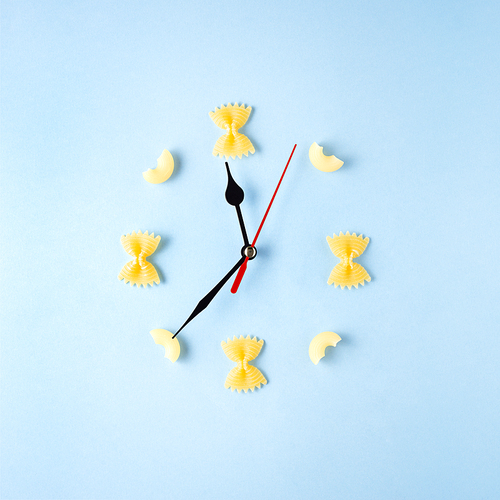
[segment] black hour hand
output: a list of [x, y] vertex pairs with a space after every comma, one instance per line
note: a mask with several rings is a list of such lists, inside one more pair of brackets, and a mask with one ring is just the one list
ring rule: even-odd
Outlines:
[[226, 161], [225, 164], [228, 176], [228, 183], [225, 194], [226, 201], [231, 205], [235, 207], [237, 214], [245, 246], [245, 247], [249, 247], [249, 242], [241, 211], [240, 206], [244, 199], [244, 193], [241, 187], [236, 183], [231, 174], [228, 163]]

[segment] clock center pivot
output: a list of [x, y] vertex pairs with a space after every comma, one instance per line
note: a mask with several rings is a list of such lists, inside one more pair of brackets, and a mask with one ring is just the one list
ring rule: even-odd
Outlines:
[[250, 245], [249, 245], [245, 247], [243, 247], [241, 252], [243, 256], [248, 257], [249, 260], [252, 260], [256, 257], [257, 253], [257, 248]]

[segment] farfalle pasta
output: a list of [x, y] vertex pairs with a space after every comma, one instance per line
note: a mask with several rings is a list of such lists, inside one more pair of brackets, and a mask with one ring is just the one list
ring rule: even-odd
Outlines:
[[260, 371], [255, 367], [247, 363], [256, 358], [260, 352], [264, 342], [262, 339], [258, 341], [254, 338], [240, 336], [240, 338], [233, 337], [233, 340], [228, 339], [227, 342], [222, 341], [221, 345], [224, 352], [229, 359], [237, 363], [237, 366], [232, 369], [228, 375], [225, 382], [225, 388], [231, 388], [232, 392], [236, 389], [239, 393], [243, 389], [245, 393], [249, 390], [254, 391], [255, 387], [261, 388], [261, 384], [266, 385], [267, 381]]
[[154, 283], [159, 284], [160, 280], [157, 272], [153, 265], [145, 260], [154, 253], [161, 239], [159, 235], [155, 237], [153, 232], [150, 236], [147, 230], [144, 234], [140, 231], [136, 234], [135, 232], [121, 237], [121, 243], [126, 252], [134, 258], [123, 267], [118, 276], [119, 280], [125, 280], [125, 283], [130, 282], [131, 286], [135, 284], [139, 287], [141, 286], [146, 287]]
[[242, 155], [248, 156], [249, 152], [253, 154], [255, 149], [252, 143], [245, 135], [237, 132], [247, 121], [252, 109], [249, 105], [246, 109], [243, 103], [240, 107], [236, 102], [233, 106], [230, 102], [227, 106], [221, 106], [221, 108], [215, 108], [215, 112], [209, 112], [209, 116], [219, 128], [226, 130], [226, 134], [220, 137], [217, 141], [213, 150], [213, 155], [228, 158], [242, 157]]
[[369, 241], [368, 237], [363, 239], [362, 235], [357, 236], [355, 233], [349, 233], [343, 234], [341, 231], [338, 236], [334, 234], [333, 238], [327, 236], [327, 241], [331, 250], [342, 262], [336, 265], [332, 271], [328, 280], [329, 286], [333, 283], [336, 287], [340, 285], [342, 289], [346, 286], [350, 289], [352, 285], [357, 288], [359, 284], [364, 285], [364, 281], [370, 282], [372, 280], [364, 268], [359, 264], [353, 261], [353, 259], [360, 256], [364, 251]]

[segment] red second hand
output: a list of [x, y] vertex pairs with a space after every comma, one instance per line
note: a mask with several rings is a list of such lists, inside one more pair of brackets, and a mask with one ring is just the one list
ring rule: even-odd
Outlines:
[[[259, 227], [251, 246], [254, 247], [258, 238], [264, 223], [270, 210], [282, 181], [290, 162], [296, 148], [297, 144], [295, 144], [292, 151], [275, 191], [267, 209]], [[238, 272], [230, 292], [234, 293], [233, 294], [237, 292], [239, 286], [246, 271], [249, 258], [248, 256], [241, 266]]]

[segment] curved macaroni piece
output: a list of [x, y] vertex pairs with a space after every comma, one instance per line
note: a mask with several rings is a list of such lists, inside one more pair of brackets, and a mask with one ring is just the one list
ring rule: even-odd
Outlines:
[[227, 343], [222, 341], [221, 345], [224, 352], [229, 359], [237, 363], [237, 367], [233, 368], [228, 375], [225, 382], [225, 388], [230, 388], [233, 392], [236, 388], [239, 394], [243, 389], [245, 393], [250, 389], [253, 393], [255, 387], [260, 388], [261, 384], [266, 385], [267, 381], [260, 371], [255, 367], [247, 363], [256, 358], [260, 352], [264, 342], [263, 340], [257, 341], [255, 336], [252, 340], [248, 335], [245, 339], [242, 335], [238, 340], [235, 335], [232, 340], [228, 339]]
[[134, 258], [123, 267], [118, 276], [119, 281], [124, 279], [127, 284], [129, 281], [132, 287], [135, 283], [139, 289], [141, 285], [146, 288], [147, 284], [152, 286], [153, 282], [159, 284], [160, 280], [157, 272], [153, 265], [145, 260], [146, 258], [154, 253], [161, 239], [159, 235], [155, 237], [153, 232], [150, 236], [147, 231], [143, 234], [140, 230], [137, 234], [135, 232], [121, 237], [121, 242], [126, 252]]
[[155, 329], [150, 332], [156, 344], [163, 345], [165, 349], [165, 357], [169, 359], [173, 363], [179, 358], [180, 352], [180, 346], [179, 342], [177, 338], [173, 338], [173, 334], [165, 329]]
[[234, 159], [237, 155], [240, 159], [243, 154], [247, 157], [249, 152], [253, 154], [255, 149], [252, 143], [245, 135], [237, 132], [247, 121], [252, 109], [249, 105], [246, 109], [243, 103], [240, 107], [236, 102], [233, 106], [230, 103], [226, 106], [222, 105], [220, 109], [216, 108], [214, 112], [209, 112], [209, 116], [219, 128], [226, 130], [226, 134], [220, 137], [217, 141], [213, 150], [213, 155], [222, 157], [225, 156], [227, 160], [230, 157]]
[[333, 238], [327, 236], [327, 241], [334, 255], [341, 259], [340, 263], [336, 265], [332, 271], [328, 280], [330, 286], [333, 282], [336, 288], [339, 284], [342, 289], [346, 286], [350, 289], [353, 285], [357, 288], [359, 284], [364, 285], [364, 281], [370, 282], [372, 280], [364, 268], [352, 260], [361, 255], [364, 251], [369, 241], [368, 237], [363, 239], [362, 235], [357, 236], [348, 232], [344, 235], [341, 231], [338, 236], [334, 234]]
[[311, 342], [309, 348], [309, 356], [312, 362], [316, 365], [318, 364], [319, 360], [325, 356], [325, 351], [328, 346], [333, 346], [334, 348], [341, 339], [341, 338], [337, 333], [326, 331], [328, 332], [323, 332], [315, 336]]
[[314, 167], [321, 171], [328, 172], [332, 172], [337, 170], [343, 166], [344, 162], [337, 158], [333, 155], [329, 156], [324, 155], [323, 151], [323, 147], [319, 146], [315, 141], [310, 147], [309, 152], [309, 156], [310, 160]]
[[157, 167], [154, 169], [149, 169], [143, 173], [143, 177], [147, 182], [157, 184], [165, 182], [172, 175], [174, 168], [174, 161], [172, 156], [170, 152], [166, 149], [164, 149], [161, 155], [157, 160]]

